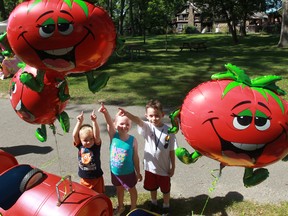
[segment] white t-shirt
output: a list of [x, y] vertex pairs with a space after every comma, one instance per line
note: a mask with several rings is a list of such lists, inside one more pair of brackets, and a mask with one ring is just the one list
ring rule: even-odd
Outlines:
[[177, 142], [175, 134], [169, 134], [170, 138], [168, 144], [165, 145], [165, 139], [168, 134], [169, 127], [165, 124], [161, 127], [155, 127], [151, 122], [145, 121], [143, 127], [138, 126], [138, 133], [142, 135], [145, 139], [144, 154], [144, 170], [163, 176], [168, 176], [168, 172], [171, 166], [170, 155], [170, 151], [176, 150], [177, 146]]

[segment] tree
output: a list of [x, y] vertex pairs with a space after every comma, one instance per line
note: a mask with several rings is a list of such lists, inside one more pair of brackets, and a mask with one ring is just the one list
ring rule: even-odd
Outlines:
[[146, 19], [146, 26], [149, 26], [150, 30], [154, 29], [154, 31], [159, 33], [166, 32], [166, 36], [165, 47], [167, 51], [167, 37], [169, 29], [170, 26], [171, 28], [172, 21], [175, 17], [175, 15], [179, 10], [184, 5], [186, 1], [184, 0], [181, 1], [177, 0], [151, 0], [148, 5], [147, 11], [147, 15], [146, 17], [150, 19]]
[[4, 0], [0, 0], [0, 11], [2, 19], [5, 20], [7, 19], [7, 15], [6, 12], [4, 5]]
[[23, 2], [25, 0], [0, 0], [0, 10], [2, 19], [4, 20], [8, 19], [9, 15], [12, 11], [18, 4]]
[[256, 0], [252, 1], [246, 0], [241, 0], [240, 2], [239, 0], [239, 5], [237, 9], [239, 14], [240, 24], [240, 33], [242, 36], [246, 36], [246, 22], [249, 16], [250, 16], [257, 12], [261, 12], [265, 11], [266, 7], [266, 3], [265, 0]]
[[213, 20], [218, 19], [224, 19], [228, 26], [230, 34], [231, 33], [234, 44], [238, 44], [237, 29], [238, 24], [241, 24], [241, 30], [244, 35], [246, 34], [246, 24], [247, 16], [252, 14], [257, 11], [258, 12], [264, 10], [266, 5], [265, 0], [256, 0], [252, 1], [246, 0], [194, 0], [197, 6], [202, 10], [204, 15], [209, 18]]
[[288, 0], [283, 0], [282, 3], [282, 21], [281, 30], [280, 39], [278, 43], [278, 47], [288, 47]]

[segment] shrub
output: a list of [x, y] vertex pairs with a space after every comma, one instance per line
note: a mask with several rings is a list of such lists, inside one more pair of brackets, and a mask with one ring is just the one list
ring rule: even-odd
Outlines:
[[198, 33], [198, 31], [196, 27], [194, 26], [187, 26], [185, 29], [185, 33], [188, 34], [193, 34]]

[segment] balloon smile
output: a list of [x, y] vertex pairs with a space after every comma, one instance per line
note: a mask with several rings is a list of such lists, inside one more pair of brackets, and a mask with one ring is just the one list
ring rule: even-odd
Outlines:
[[19, 101], [15, 108], [15, 111], [20, 114], [23, 119], [28, 122], [33, 122], [35, 120], [35, 116], [28, 110], [22, 102], [22, 100], [19, 100]]
[[71, 70], [75, 68], [75, 48], [73, 47], [68, 47], [70, 48], [66, 48], [51, 50], [44, 50], [46, 51], [38, 50], [37, 53], [38, 55], [41, 59], [44, 64], [50, 69], [62, 72], [63, 71], [67, 71]]
[[241, 143], [231, 142], [232, 145], [237, 148], [241, 149], [245, 151], [253, 151], [261, 148], [265, 146], [265, 144], [247, 144]]
[[50, 50], [40, 50], [32, 46], [27, 40], [24, 36], [25, 32], [23, 32], [18, 36], [23, 38], [26, 42], [37, 54], [45, 66], [53, 70], [61, 72], [68, 71], [69, 71], [75, 68], [76, 66], [75, 51], [76, 47], [80, 44], [90, 35], [92, 36], [95, 41], [95, 37], [92, 32], [89, 28], [84, 26], [84, 27], [87, 31], [87, 32], [82, 39], [73, 46], [56, 49]]
[[72, 48], [74, 47], [68, 47], [70, 48], [65, 48], [53, 50], [49, 50], [43, 51], [50, 55], [61, 56], [61, 55], [65, 55], [74, 49]]
[[[202, 123], [209, 122], [211, 122], [210, 123], [212, 127], [219, 139], [221, 143], [222, 155], [226, 158], [230, 158], [227, 160], [234, 160], [235, 164], [236, 165], [251, 164], [252, 165], [256, 163], [258, 158], [261, 156], [265, 148], [268, 144], [273, 143], [278, 139], [284, 134], [288, 135], [285, 132], [285, 128], [283, 128], [282, 132], [274, 139], [266, 143], [259, 144], [247, 143], [243, 143], [233, 142], [226, 140], [220, 136], [216, 129], [213, 121], [219, 118], [215, 117], [207, 120]], [[237, 163], [238, 160], [238, 164]]]
[[[212, 123], [214, 130], [218, 136], [221, 143], [222, 153], [224, 155], [227, 157], [239, 157], [239, 155], [246, 155], [247, 160], [250, 160], [254, 162], [255, 163], [257, 158], [261, 155], [264, 149], [265, 145], [266, 144], [258, 144], [240, 143], [232, 142], [225, 140], [219, 135], [214, 127], [214, 126]], [[226, 152], [232, 152], [235, 154], [229, 154]]]
[[[252, 164], [256, 163], [257, 158], [261, 155], [264, 149], [266, 144], [262, 144], [244, 143], [232, 142], [224, 139], [220, 136], [215, 127], [213, 121], [214, 120], [219, 119], [217, 118], [213, 118], [205, 121], [205, 122], [209, 121], [220, 141], [221, 143], [222, 155], [228, 158], [232, 159], [236, 159], [240, 161], [240, 158], [244, 161], [247, 163]], [[243, 165], [245, 162], [241, 162]]]

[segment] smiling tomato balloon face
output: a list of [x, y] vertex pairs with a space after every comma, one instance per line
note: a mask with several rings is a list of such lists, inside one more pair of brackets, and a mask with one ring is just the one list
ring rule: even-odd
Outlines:
[[27, 64], [39, 69], [47, 71], [51, 70], [63, 73], [75, 73], [87, 71], [98, 68], [105, 63], [114, 50], [116, 35], [114, 25], [111, 19], [104, 10], [91, 4], [81, 0], [34, 0], [21, 3], [13, 10], [9, 17], [7, 29], [8, 39], [13, 51]]
[[186, 97], [182, 105], [180, 113], [180, 125], [182, 133], [189, 144], [196, 150], [202, 154], [218, 161], [224, 165], [249, 167], [251, 168], [262, 167], [275, 162], [287, 155], [288, 151], [288, 139], [287, 135], [288, 129], [288, 123], [287, 102], [271, 90], [262, 88], [257, 85], [263, 81], [256, 80], [254, 86], [252, 81], [252, 87], [240, 82], [232, 80], [225, 79], [223, 80], [215, 80], [204, 83], [191, 90]]
[[[44, 77], [44, 87], [41, 92], [37, 92], [32, 90], [23, 84], [20, 80], [20, 75], [22, 74], [23, 70], [32, 74], [36, 77], [37, 69], [26, 65], [24, 69], [21, 68], [12, 78], [10, 84], [10, 101], [13, 108], [19, 117], [23, 120], [29, 123], [34, 124], [53, 124], [59, 114], [63, 112], [69, 100], [62, 102], [59, 98], [59, 82], [63, 82], [66, 80], [59, 80], [52, 78]], [[68, 94], [68, 86], [66, 86], [65, 92]]]

